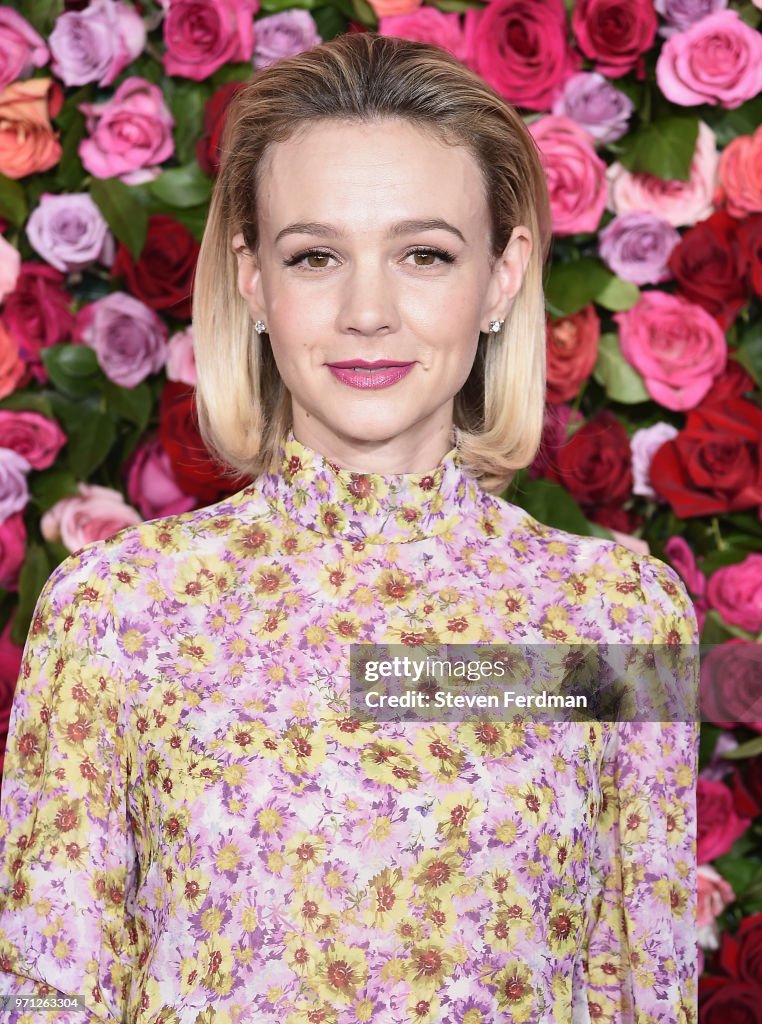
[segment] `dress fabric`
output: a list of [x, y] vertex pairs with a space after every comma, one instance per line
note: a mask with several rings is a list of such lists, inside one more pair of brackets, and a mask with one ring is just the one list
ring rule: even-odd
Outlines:
[[[430, 473], [379, 475], [342, 470], [287, 432], [278, 465], [236, 494], [206, 508], [129, 527], [68, 557], [52, 574], [40, 595], [26, 644], [11, 716], [0, 809], [0, 994], [79, 994], [87, 1011], [46, 1011], [46, 1021], [138, 1024], [695, 1024], [697, 1017], [695, 802], [698, 728], [695, 722], [490, 722], [360, 722], [346, 710], [350, 643], [698, 643], [696, 615], [681, 578], [666, 564], [605, 539], [579, 536], [540, 524], [518, 506], [486, 494], [464, 470], [457, 446]], [[5, 1010], [7, 1024], [34, 1024], [41, 1015]]]

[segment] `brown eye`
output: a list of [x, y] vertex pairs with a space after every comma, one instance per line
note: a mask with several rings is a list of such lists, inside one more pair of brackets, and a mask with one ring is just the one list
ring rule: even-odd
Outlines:
[[[326, 254], [321, 254], [313, 253], [307, 255], [305, 258], [309, 261], [327, 261], [330, 257]], [[309, 266], [315, 269], [325, 268], [326, 263], [322, 262], [315, 263], [311, 262], [307, 262]]]
[[418, 262], [417, 265], [422, 266], [431, 266], [436, 257], [434, 253], [430, 252], [415, 252], [413, 254], [416, 259], [420, 258], [423, 262]]

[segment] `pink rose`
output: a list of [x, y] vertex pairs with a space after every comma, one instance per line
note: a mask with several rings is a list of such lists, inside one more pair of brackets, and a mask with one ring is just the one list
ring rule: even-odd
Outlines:
[[21, 266], [21, 258], [18, 249], [7, 242], [4, 237], [0, 234], [0, 303], [15, 289]]
[[719, 944], [719, 936], [716, 919], [729, 904], [735, 900], [735, 895], [729, 883], [708, 863], [697, 866], [697, 908], [698, 942], [704, 949], [717, 949]]
[[18, 591], [19, 574], [25, 558], [27, 542], [27, 535], [22, 512], [17, 512], [0, 522], [0, 587], [8, 591]]
[[0, 410], [0, 435], [4, 447], [15, 451], [26, 459], [31, 467], [38, 470], [51, 467], [62, 447], [66, 444], [67, 438], [56, 422], [41, 414], [31, 411]]
[[667, 99], [681, 106], [692, 106], [707, 103], [734, 109], [753, 97], [762, 89], [762, 36], [742, 21], [737, 12], [730, 10], [720, 10], [698, 21], [684, 31], [673, 34], [664, 44], [656, 64], [656, 76], [659, 87]]
[[705, 594], [706, 586], [706, 578], [697, 565], [694, 553], [683, 537], [676, 535], [668, 539], [665, 548], [665, 552], [670, 562], [683, 579], [691, 595], [701, 597]]
[[0, 635], [0, 747], [4, 741], [3, 737], [7, 734], [8, 721], [15, 691], [16, 683], [20, 673], [23, 654], [23, 646], [13, 643], [10, 638], [10, 634], [15, 616], [11, 615]]
[[10, 7], [3, 5], [0, 9], [0, 93], [9, 84], [19, 79], [25, 79], [30, 75], [34, 67], [43, 67], [49, 59], [48, 48], [44, 40], [23, 16]]
[[725, 368], [727, 356], [727, 342], [724, 334], [714, 318], [701, 307], [678, 296], [654, 290], [642, 292], [639, 302], [631, 309], [613, 317], [619, 326], [621, 351], [625, 359], [643, 376], [646, 389], [653, 399], [666, 408], [679, 411], [695, 408], [709, 391], [714, 380]]
[[369, 0], [371, 6], [379, 19], [383, 17], [388, 17], [407, 14], [418, 8], [421, 4], [422, 0]]
[[710, 577], [707, 588], [707, 598], [710, 606], [718, 611], [726, 622], [755, 634], [762, 630], [762, 553], [750, 553], [742, 562], [718, 568]]
[[530, 131], [539, 147], [549, 187], [553, 230], [557, 236], [596, 231], [606, 202], [606, 164], [595, 154], [592, 136], [569, 118], [555, 115], [547, 115], [532, 123]]
[[735, 810], [732, 792], [722, 781], [711, 781], [700, 777], [697, 782], [697, 811], [698, 825], [697, 848], [697, 864], [704, 864], [728, 852], [737, 838], [741, 836], [749, 826], [751, 819], [739, 817]]
[[651, 0], [576, 0], [573, 6], [572, 27], [580, 48], [585, 55], [595, 63], [596, 70], [609, 77], [620, 77], [635, 69], [638, 77], [644, 77], [643, 54], [653, 45], [658, 23]]
[[633, 493], [656, 501], [661, 500], [651, 485], [649, 475], [651, 461], [656, 450], [665, 442], [677, 436], [679, 430], [670, 424], [663, 422], [658, 422], [650, 427], [641, 429], [634, 432], [630, 439], [630, 445], [632, 453], [633, 481]]
[[165, 369], [168, 380], [175, 381], [193, 386], [197, 384], [197, 377], [193, 344], [193, 336], [192, 325], [187, 328], [173, 335], [169, 342]]
[[622, 533], [616, 530], [611, 530], [612, 535], [616, 542], [638, 555], [650, 555], [650, 548], [648, 542], [643, 539], [627, 534]]
[[62, 542], [69, 551], [73, 553], [95, 541], [109, 538], [127, 526], [139, 524], [142, 520], [137, 510], [126, 504], [121, 493], [110, 488], [79, 483], [80, 496], [63, 498], [42, 515], [40, 526], [43, 537], [50, 542]]
[[719, 160], [714, 133], [704, 122], [700, 122], [698, 138], [688, 181], [666, 180], [642, 172], [632, 173], [617, 162], [610, 166], [607, 173], [609, 188], [608, 208], [613, 212], [619, 214], [632, 210], [644, 210], [656, 214], [676, 227], [691, 225], [708, 217], [713, 212], [713, 201]]
[[254, 44], [254, 15], [259, 9], [259, 0], [170, 0], [163, 27], [165, 45], [164, 66], [166, 74], [175, 75], [202, 81], [227, 63], [248, 61], [252, 59]]
[[467, 51], [465, 62], [509, 102], [533, 110], [549, 110], [556, 93], [572, 73], [578, 69], [580, 60], [569, 45], [567, 20], [562, 0], [492, 0], [486, 7], [478, 9], [470, 8], [465, 12], [464, 27]]
[[135, 60], [142, 52], [146, 41], [146, 30], [140, 15], [131, 3], [119, 2], [112, 0], [91, 0], [84, 9], [66, 11], [59, 15], [49, 39], [53, 59], [52, 70], [67, 86], [81, 85], [96, 81], [101, 86], [110, 86], [122, 70]]
[[172, 470], [170, 458], [157, 437], [143, 442], [130, 458], [127, 469], [127, 485], [128, 497], [139, 509], [145, 520], [171, 515], [181, 514], [196, 507], [198, 499], [185, 493], [178, 484]]
[[402, 38], [437, 45], [449, 51], [461, 61], [465, 60], [466, 52], [465, 37], [461, 26], [460, 15], [456, 12], [446, 13], [432, 6], [427, 5], [419, 7], [413, 12], [383, 17], [379, 19], [378, 33], [383, 35]]
[[719, 178], [722, 195], [728, 211], [733, 217], [744, 218], [747, 214], [762, 211], [762, 125], [751, 136], [739, 136], [731, 140], [721, 154], [719, 162]]
[[79, 108], [86, 116], [86, 126], [90, 136], [80, 142], [78, 149], [83, 164], [90, 173], [99, 178], [118, 177], [127, 184], [139, 184], [158, 176], [160, 165], [174, 154], [174, 143], [172, 133], [174, 119], [165, 103], [159, 87], [139, 77], [130, 76], [117, 88], [112, 98], [102, 103], [80, 104]]

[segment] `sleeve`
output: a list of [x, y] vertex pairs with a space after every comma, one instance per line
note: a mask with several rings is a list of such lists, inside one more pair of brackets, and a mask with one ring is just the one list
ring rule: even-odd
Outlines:
[[[695, 719], [687, 721], [630, 721], [613, 723], [601, 767], [601, 801], [592, 850], [592, 893], [589, 923], [580, 961], [582, 975], [576, 996], [573, 1024], [696, 1024], [698, 1014], [697, 995], [696, 793], [699, 727]], [[675, 571], [651, 555], [639, 562], [648, 642], [699, 645], [698, 627], [691, 599]], [[696, 691], [698, 686], [697, 657], [691, 654], [688, 665]]]
[[136, 959], [134, 923], [128, 912], [135, 884], [135, 851], [127, 821], [127, 784], [129, 765], [123, 722], [122, 678], [117, 665], [104, 654], [113, 613], [107, 591], [108, 569], [97, 571], [97, 549], [92, 545], [61, 563], [47, 581], [38, 599], [26, 643], [11, 712], [0, 802], [0, 991], [7, 1024], [31, 1024], [41, 1019], [42, 1011], [17, 1009], [9, 997], [83, 997], [86, 1010], [44, 1010], [44, 1020], [68, 1024], [127, 1021], [128, 996]]

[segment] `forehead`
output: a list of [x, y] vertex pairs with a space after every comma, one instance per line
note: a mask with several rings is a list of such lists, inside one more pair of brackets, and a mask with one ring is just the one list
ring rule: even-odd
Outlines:
[[487, 230], [488, 212], [483, 176], [473, 155], [464, 146], [443, 144], [434, 134], [406, 120], [398, 119], [361, 124], [324, 120], [302, 129], [286, 141], [269, 146], [259, 173], [258, 214], [262, 234], [274, 234], [289, 220], [329, 220], [352, 235], [379, 230], [396, 220], [430, 217], [453, 219], [466, 237]]

